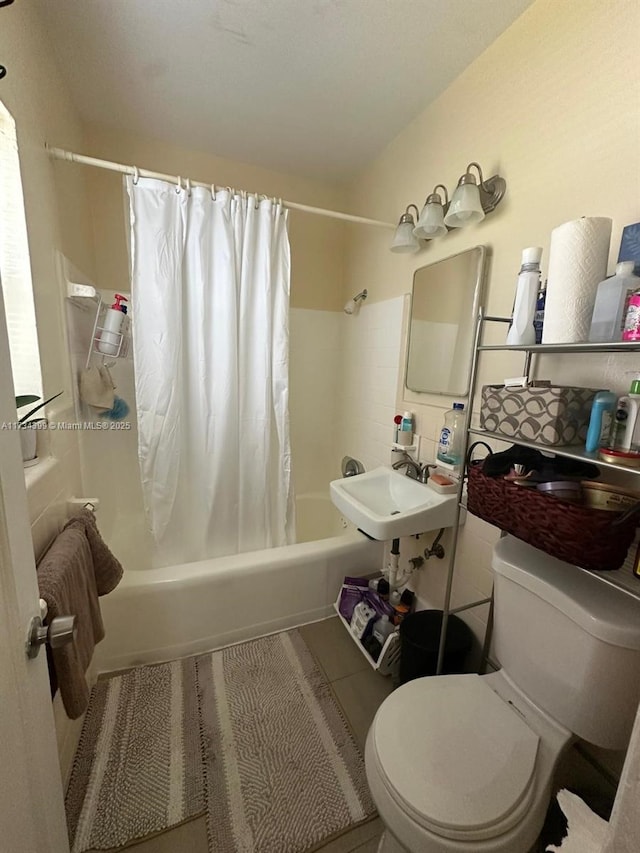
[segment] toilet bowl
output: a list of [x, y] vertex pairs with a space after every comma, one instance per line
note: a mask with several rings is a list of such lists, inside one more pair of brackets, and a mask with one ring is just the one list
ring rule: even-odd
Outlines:
[[388, 834], [379, 847], [381, 853], [405, 851], [424, 853], [479, 851], [486, 853], [528, 853], [541, 830], [549, 801], [554, 770], [565, 747], [571, 742], [572, 734], [531, 704], [501, 671], [488, 676], [460, 675], [417, 679], [397, 689], [381, 706], [370, 729], [366, 745], [366, 768], [370, 790]]
[[369, 731], [364, 753], [370, 791], [386, 829], [378, 853], [529, 853], [542, 829], [551, 795], [555, 768], [566, 747], [578, 736], [605, 748], [621, 749], [626, 745], [640, 697], [640, 602], [580, 570], [507, 536], [494, 547], [495, 597], [494, 653], [504, 668], [489, 675], [459, 675], [419, 678], [398, 688], [380, 706]]

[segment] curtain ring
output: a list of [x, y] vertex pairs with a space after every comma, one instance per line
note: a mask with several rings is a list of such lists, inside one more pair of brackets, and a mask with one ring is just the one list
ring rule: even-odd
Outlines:
[[189, 198], [191, 195], [191, 182], [189, 178], [186, 178], [186, 191]]
[[137, 166], [132, 167], [134, 171], [133, 180], [133, 185], [137, 186], [139, 181], [140, 176], [139, 174], [139, 170]]
[[216, 189], [215, 184], [211, 184], [211, 196], [213, 201], [216, 201]]
[[182, 189], [182, 180], [181, 176], [177, 176], [177, 185], [175, 189], [176, 194], [180, 194], [180, 193]]

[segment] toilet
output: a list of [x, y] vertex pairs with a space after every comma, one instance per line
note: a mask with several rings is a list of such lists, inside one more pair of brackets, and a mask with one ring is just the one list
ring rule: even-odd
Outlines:
[[366, 773], [371, 793], [385, 827], [378, 853], [529, 853], [540, 833], [551, 795], [555, 768], [563, 752], [576, 737], [610, 750], [626, 748], [640, 698], [640, 601], [599, 578], [552, 557], [508, 535], [496, 544], [492, 561], [495, 574], [493, 652], [502, 669], [488, 675], [456, 675], [415, 679], [397, 689], [381, 704], [368, 733], [365, 752]]

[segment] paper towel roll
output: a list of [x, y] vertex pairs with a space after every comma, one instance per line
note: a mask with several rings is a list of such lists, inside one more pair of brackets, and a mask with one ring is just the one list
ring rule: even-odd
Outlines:
[[588, 339], [597, 286], [606, 276], [612, 224], [612, 219], [599, 217], [585, 217], [561, 225], [553, 230], [551, 237], [546, 300], [542, 343], [582, 342]]

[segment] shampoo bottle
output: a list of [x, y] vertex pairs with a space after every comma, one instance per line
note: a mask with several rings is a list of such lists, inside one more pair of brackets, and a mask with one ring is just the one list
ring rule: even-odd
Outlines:
[[511, 323], [507, 337], [507, 344], [514, 345], [532, 345], [536, 343], [536, 334], [534, 323], [537, 302], [541, 284], [540, 263], [542, 252], [542, 247], [531, 247], [523, 250], [521, 267], [518, 279]]
[[636, 375], [632, 382], [628, 395], [620, 397], [617, 401], [610, 445], [614, 449], [626, 451], [638, 451], [640, 444], [639, 428], [640, 424], [640, 375]]
[[616, 395], [610, 391], [599, 391], [595, 396], [592, 406], [585, 447], [588, 452], [593, 452], [597, 451], [599, 447], [606, 447], [608, 443], [612, 424], [612, 419], [617, 400]]
[[115, 303], [105, 312], [105, 316], [97, 345], [99, 352], [108, 355], [117, 355], [120, 349], [122, 337], [120, 331], [125, 315], [127, 309], [120, 303], [128, 301], [124, 296], [115, 293]]

